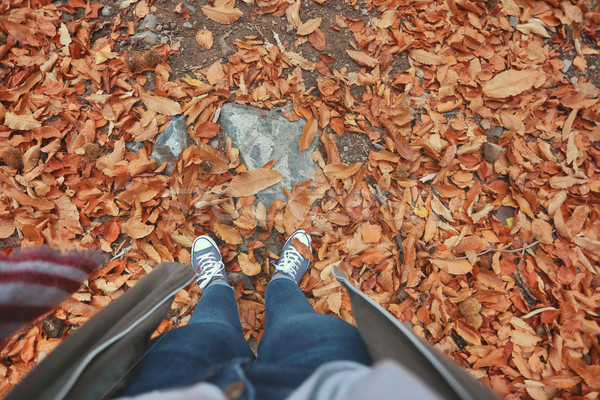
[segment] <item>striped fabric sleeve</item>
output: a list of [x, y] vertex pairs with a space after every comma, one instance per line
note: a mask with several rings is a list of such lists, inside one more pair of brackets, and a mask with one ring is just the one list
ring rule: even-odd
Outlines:
[[43, 247], [41, 248], [29, 249], [6, 256], [0, 253], [0, 340], [5, 338], [26, 323], [49, 311], [74, 292], [78, 290], [82, 283], [103, 261], [103, 257], [98, 253], [90, 251], [84, 252], [62, 252]]

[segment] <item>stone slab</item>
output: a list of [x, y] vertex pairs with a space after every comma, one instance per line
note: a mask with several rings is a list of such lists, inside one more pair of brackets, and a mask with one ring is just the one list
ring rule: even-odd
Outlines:
[[186, 117], [182, 114], [171, 119], [167, 127], [164, 131], [157, 135], [150, 157], [156, 160], [159, 167], [164, 161], [168, 163], [165, 173], [169, 174], [173, 171], [178, 157], [186, 148], [195, 144], [194, 140], [188, 135], [186, 127]]
[[267, 209], [274, 199], [286, 200], [281, 185], [292, 191], [295, 184], [314, 179], [316, 165], [311, 156], [318, 143], [318, 133], [308, 149], [300, 152], [298, 143], [306, 120], [301, 119], [295, 122], [291, 122], [285, 119], [281, 112], [281, 108], [270, 110], [264, 110], [231, 103], [223, 105], [219, 119], [222, 128], [222, 132], [230, 137], [236, 147], [240, 149], [240, 153], [248, 169], [254, 169], [261, 168], [272, 159], [276, 160], [273, 169], [282, 173], [283, 177], [281, 183], [263, 190], [257, 194], [258, 200], [264, 204]]

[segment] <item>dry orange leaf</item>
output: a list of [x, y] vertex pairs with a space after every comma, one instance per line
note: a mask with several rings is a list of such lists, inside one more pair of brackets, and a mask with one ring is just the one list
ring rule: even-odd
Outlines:
[[23, 193], [19, 190], [14, 188], [4, 186], [4, 193], [9, 197], [15, 200], [19, 203], [23, 205], [28, 205], [37, 208], [41, 210], [52, 210], [55, 206], [53, 202], [43, 199], [31, 197]]
[[396, 11], [397, 10], [394, 9], [390, 10], [384, 11], [377, 25], [379, 26], [377, 27], [384, 29], [389, 27], [395, 22], [396, 16]]
[[242, 237], [238, 230], [231, 226], [219, 223], [215, 223], [214, 226], [215, 233], [223, 240], [228, 244], [237, 245], [243, 243]]
[[313, 256], [311, 248], [303, 243], [299, 240], [299, 239], [295, 238], [292, 240], [292, 244], [297, 251], [305, 258], [312, 261], [313, 260]]
[[309, 20], [303, 23], [298, 27], [297, 34], [301, 36], [305, 36], [308, 35], [313, 32], [318, 28], [319, 28], [322, 22], [322, 18], [321, 17], [317, 17]]
[[329, 164], [325, 167], [324, 171], [328, 178], [345, 179], [355, 174], [361, 168], [362, 164], [360, 163], [355, 163], [350, 165], [342, 164]]
[[241, 173], [232, 179], [226, 191], [227, 194], [232, 196], [239, 197], [251, 196], [266, 188], [276, 184], [280, 182], [282, 178], [282, 174], [280, 172], [273, 170], [261, 168], [261, 169], [250, 170]]
[[182, 113], [181, 105], [177, 102], [168, 98], [149, 94], [145, 93], [141, 93], [140, 96], [141, 101], [145, 104], [147, 108], [161, 114], [172, 116], [177, 115]]
[[238, 260], [242, 271], [245, 275], [250, 276], [255, 276], [261, 272], [261, 266], [258, 262], [250, 260], [249, 256], [245, 253], [239, 253], [238, 256]]
[[324, 34], [320, 29], [316, 29], [315, 31], [308, 35], [308, 39], [311, 44], [316, 50], [320, 51], [324, 51], [326, 47], [326, 38]]
[[443, 65], [444, 61], [443, 57], [435, 54], [433, 54], [428, 51], [421, 49], [411, 49], [409, 52], [410, 57], [416, 61], [423, 64], [430, 65]]
[[206, 29], [202, 29], [197, 32], [197, 33], [195, 38], [198, 44], [204, 48], [207, 49], [211, 49], [213, 45], [214, 41], [213, 33], [210, 30]]
[[15, 229], [15, 224], [14, 219], [8, 218], [2, 218], [4, 219], [0, 219], [0, 239], [4, 239], [10, 237], [14, 233]]
[[458, 275], [465, 274], [471, 271], [473, 267], [469, 261], [465, 259], [431, 259], [432, 263], [437, 266], [441, 269], [449, 273], [454, 275]]
[[346, 50], [346, 53], [355, 61], [360, 65], [363, 66], [371, 67], [372, 68], [379, 64], [379, 60], [370, 56], [365, 53], [360, 51], [350, 50]]
[[208, 82], [212, 85], [216, 85], [224, 79], [225, 75], [222, 64], [218, 61], [215, 61], [207, 70], [207, 74], [206, 72]]
[[216, 7], [208, 6], [202, 6], [201, 9], [204, 14], [210, 19], [223, 24], [230, 24], [236, 21], [243, 15], [242, 11], [236, 8], [227, 8], [220, 6]]
[[129, 220], [121, 225], [121, 230], [130, 237], [134, 239], [140, 239], [149, 235], [154, 229], [154, 225], [149, 225], [145, 223], [141, 222], [142, 210], [143, 208], [137, 203], [134, 211], [132, 216], [130, 216]]
[[544, 83], [545, 79], [545, 75], [543, 71], [539, 70], [507, 70], [497, 75], [493, 78], [482, 85], [483, 92], [486, 96], [496, 98], [505, 98], [517, 95], [536, 86], [536, 87]]
[[43, 125], [30, 114], [18, 115], [12, 112], [5, 112], [4, 125], [5, 125], [12, 129], [19, 130], [31, 130], [35, 128], [39, 128]]
[[318, 130], [318, 124], [317, 119], [311, 118], [303, 125], [303, 133], [299, 141], [299, 150], [301, 151], [305, 150], [309, 147], [315, 136]]
[[361, 232], [363, 242], [368, 243], [377, 243], [381, 240], [382, 230], [380, 225], [372, 224], [367, 224], [363, 226]]
[[142, 0], [137, 3], [135, 9], [135, 14], [138, 18], [142, 19], [148, 15], [150, 11], [147, 3], [146, 0]]

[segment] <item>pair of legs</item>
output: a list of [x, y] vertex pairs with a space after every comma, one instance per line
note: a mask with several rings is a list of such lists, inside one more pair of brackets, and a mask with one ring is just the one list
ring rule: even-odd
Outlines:
[[260, 343], [256, 360], [243, 335], [233, 289], [226, 283], [220, 280], [213, 280], [206, 288], [187, 325], [168, 332], [154, 340], [134, 371], [125, 395], [133, 395], [155, 390], [187, 386], [203, 381], [212, 383], [227, 391], [237, 386], [245, 389], [245, 398], [284, 399], [321, 365], [330, 361], [347, 360], [369, 365], [372, 361], [364, 343], [355, 327], [337, 318], [316, 313], [292, 277], [283, 274], [275, 276], [267, 286], [265, 293], [265, 305], [266, 311], [265, 332]]

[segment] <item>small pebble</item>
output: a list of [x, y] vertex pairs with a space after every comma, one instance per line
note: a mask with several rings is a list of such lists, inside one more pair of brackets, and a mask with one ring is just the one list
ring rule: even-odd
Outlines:
[[139, 30], [152, 30], [156, 27], [157, 21], [157, 17], [153, 14], [148, 14], [143, 20], [139, 27]]
[[214, 139], [210, 142], [210, 146], [214, 148], [218, 148], [219, 144], [219, 140], [218, 139]]
[[490, 129], [486, 130], [486, 134], [488, 138], [488, 141], [497, 141], [503, 134], [505, 129], [503, 127], [499, 126], [495, 126]]
[[480, 124], [483, 129], [486, 130], [490, 129], [491, 128], [491, 124], [489, 120], [485, 119], [483, 119]]
[[191, 28], [193, 27], [191, 23], [187, 21], [185, 23], [184, 21], [183, 27], [186, 28]]
[[349, 148], [346, 144], [343, 148], [344, 151], [348, 151], [349, 149]]
[[163, 44], [168, 42], [168, 37], [166, 36], [161, 36], [160, 39], [160, 43]]
[[132, 36], [131, 37], [131, 41], [134, 43], [140, 42], [144, 44], [152, 46], [158, 44], [158, 43], [160, 39], [158, 35], [156, 33], [148, 31], [142, 31], [144, 32], [139, 32]]
[[191, 14], [193, 14], [197, 12], [197, 11], [196, 7], [192, 5], [187, 1], [184, 0], [183, 3], [185, 7], [189, 12]]
[[163, 26], [159, 24], [159, 25], [156, 26], [156, 30], [160, 32], [161, 31], [163, 30]]
[[483, 154], [485, 161], [489, 162], [490, 163], [494, 163], [498, 158], [503, 150], [504, 149], [500, 146], [494, 143], [486, 143], [484, 146]]
[[337, 11], [341, 11], [343, 7], [341, 7], [343, 6], [339, 4], [335, 6], [335, 10]]
[[170, 22], [170, 29], [172, 30], [176, 29], [177, 25], [175, 22]]
[[365, 9], [361, 9], [361, 13], [364, 15], [367, 15], [368, 11]]
[[514, 16], [509, 16], [509, 25], [512, 27], [516, 27], [519, 23], [519, 19]]
[[577, 84], [578, 82], [578, 77], [574, 76], [570, 78], [570, 80], [573, 84]]
[[112, 12], [112, 8], [110, 6], [106, 6], [106, 5], [102, 8], [101, 13], [102, 15], [106, 17], [110, 16]]
[[568, 59], [564, 59], [562, 60], [565, 65], [561, 70], [561, 72], [566, 73], [571, 66], [572, 65], [572, 61]]

